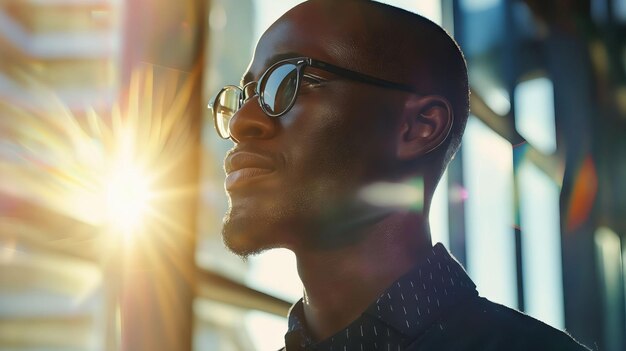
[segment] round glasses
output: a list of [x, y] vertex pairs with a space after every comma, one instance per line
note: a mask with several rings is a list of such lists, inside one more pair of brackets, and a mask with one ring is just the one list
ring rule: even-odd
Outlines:
[[264, 113], [271, 118], [279, 117], [288, 112], [295, 104], [305, 67], [309, 66], [323, 70], [354, 80], [387, 88], [400, 90], [411, 93], [417, 93], [411, 86], [388, 81], [343, 68], [321, 61], [305, 57], [298, 57], [277, 62], [268, 68], [262, 75], [258, 82], [250, 82], [241, 87], [232, 85], [228, 85], [221, 89], [209, 106], [212, 112], [216, 130], [221, 138], [227, 139], [231, 137], [229, 126], [231, 119], [247, 100], [257, 95], [259, 104]]

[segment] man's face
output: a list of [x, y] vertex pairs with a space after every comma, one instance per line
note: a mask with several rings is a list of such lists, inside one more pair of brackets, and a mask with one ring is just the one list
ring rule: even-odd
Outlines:
[[[356, 193], [364, 186], [372, 182], [393, 177], [395, 146], [395, 136], [400, 128], [398, 114], [406, 95], [395, 91], [348, 80], [307, 66], [306, 72], [329, 80], [317, 85], [301, 85], [295, 104], [287, 114], [277, 118], [270, 118], [263, 113], [255, 96], [244, 104], [231, 121], [230, 126], [232, 137], [236, 144], [226, 160], [227, 177], [225, 185], [230, 198], [230, 209], [224, 221], [223, 235], [226, 243], [234, 252], [243, 255], [274, 247], [286, 247], [291, 249], [318, 244], [327, 228], [340, 226], [343, 221], [357, 221], [361, 213], [357, 209]], [[289, 13], [270, 28], [259, 41], [244, 83], [258, 80], [268, 67], [287, 56], [305, 56], [359, 71], [355, 63], [367, 59], [369, 53], [361, 53], [355, 45], [360, 29], [358, 23], [343, 19], [338, 25], [316, 5], [307, 4], [306, 8], [300, 8]], [[382, 72], [367, 72], [380, 76]]]

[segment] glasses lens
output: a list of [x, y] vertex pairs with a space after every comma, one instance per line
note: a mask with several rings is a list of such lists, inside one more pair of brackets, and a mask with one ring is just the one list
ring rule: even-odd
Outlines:
[[283, 113], [290, 108], [295, 98], [297, 86], [297, 66], [290, 63], [285, 64], [275, 67], [272, 71], [268, 72], [261, 83], [260, 89], [261, 95], [260, 99], [266, 112], [274, 116], [279, 115]]
[[216, 129], [221, 137], [226, 138], [230, 138], [229, 124], [231, 119], [240, 107], [240, 100], [241, 92], [239, 88], [230, 86], [226, 86], [217, 96], [214, 104], [212, 107], [214, 116]]

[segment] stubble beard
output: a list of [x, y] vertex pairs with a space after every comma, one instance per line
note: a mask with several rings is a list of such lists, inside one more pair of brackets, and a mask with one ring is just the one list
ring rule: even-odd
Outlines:
[[269, 249], [280, 248], [293, 249], [315, 236], [320, 214], [325, 208], [321, 203], [327, 203], [326, 199], [310, 188], [303, 191], [301, 187], [298, 191], [288, 190], [279, 195], [264, 198], [262, 205], [253, 210], [246, 208], [239, 208], [231, 202], [228, 211], [223, 219], [222, 236], [226, 247], [235, 254], [243, 258], [258, 254]]
[[241, 211], [231, 205], [223, 220], [222, 237], [225, 245], [230, 251], [244, 259], [271, 249], [285, 247], [289, 248], [289, 243], [293, 238], [294, 225], [290, 220], [293, 216], [294, 206], [282, 207], [277, 204], [268, 204], [254, 211]]
[[257, 235], [256, 230], [261, 228], [258, 226], [251, 225], [256, 219], [244, 218], [234, 215], [232, 206], [225, 215], [223, 220], [222, 233], [222, 238], [225, 245], [231, 252], [239, 256], [244, 260], [252, 256], [260, 253], [266, 249], [255, 237]]

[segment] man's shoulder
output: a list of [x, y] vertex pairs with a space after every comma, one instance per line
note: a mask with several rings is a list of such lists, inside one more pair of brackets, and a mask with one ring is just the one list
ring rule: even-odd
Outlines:
[[416, 342], [415, 348], [409, 348], [409, 350], [427, 350], [431, 349], [446, 350], [545, 350], [555, 351], [562, 350], [582, 351], [589, 350], [577, 342], [569, 335], [523, 313], [480, 297], [474, 297], [459, 304], [451, 310], [423, 336], [421, 341]]
[[[460, 308], [459, 319], [467, 322], [472, 321], [477, 322], [477, 327], [487, 330], [495, 330], [507, 335], [511, 338], [526, 338], [531, 336], [535, 341], [552, 342], [568, 342], [572, 341], [575, 345], [579, 346], [570, 335], [528, 315], [508, 307], [491, 301], [482, 297], [477, 297], [474, 302]], [[463, 313], [464, 308], [469, 313]]]

